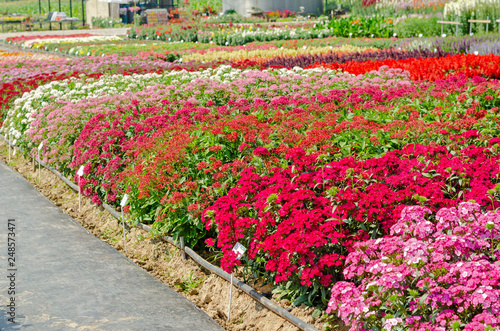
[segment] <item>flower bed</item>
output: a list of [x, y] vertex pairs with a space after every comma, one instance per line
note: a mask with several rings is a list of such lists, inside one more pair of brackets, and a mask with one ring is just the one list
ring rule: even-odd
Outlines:
[[[496, 181], [482, 182], [478, 191], [468, 178], [483, 177], [474, 171], [481, 169], [493, 175], [496, 168], [486, 168], [487, 155], [473, 162], [472, 155], [454, 156], [460, 150], [448, 151], [431, 147], [421, 150], [408, 147], [408, 114], [412, 114], [412, 143], [452, 145], [456, 142], [486, 146], [489, 138], [496, 135], [497, 83], [455, 77], [429, 86], [428, 82], [412, 83], [405, 74], [391, 70], [365, 76], [355, 77], [333, 71], [313, 70], [243, 71], [227, 67], [212, 70], [129, 76], [104, 76], [96, 80], [78, 79], [43, 86], [23, 96], [5, 122], [17, 139], [16, 144], [29, 148], [44, 142], [42, 153], [44, 160], [64, 173], [71, 173], [81, 165], [85, 166], [82, 190], [97, 202], [116, 203], [117, 196], [125, 190], [132, 196], [130, 214], [138, 220], [149, 223], [156, 220], [155, 226], [194, 245], [211, 234], [202, 228], [201, 213], [210, 214], [218, 229], [217, 245], [225, 254], [221, 264], [229, 271], [235, 263], [230, 248], [238, 240], [251, 245], [250, 260], [268, 260], [253, 267], [255, 272], [266, 273], [278, 283], [293, 282], [293, 289], [323, 286], [339, 277], [343, 258], [354, 242], [384, 233], [393, 223], [402, 207], [416, 202], [435, 201], [435, 207], [452, 205], [464, 199], [474, 198], [483, 204], [489, 202], [486, 191], [496, 185]], [[274, 243], [250, 244], [269, 237], [265, 232], [253, 239], [244, 226], [271, 219], [266, 213], [260, 215], [259, 206], [274, 194], [277, 200], [281, 193], [272, 190], [288, 182], [290, 193], [302, 184], [309, 207], [296, 212], [311, 212], [316, 216], [306, 228], [327, 226], [333, 232], [321, 231], [328, 243], [336, 237], [336, 252], [302, 262], [295, 262], [295, 267], [272, 263], [272, 257], [282, 260], [289, 250], [280, 253], [268, 251], [262, 247], [283, 247]], [[446, 189], [442, 186], [457, 175], [453, 172], [442, 173], [451, 163], [460, 169], [467, 167], [473, 172], [459, 173], [465, 180]], [[410, 175], [382, 185], [389, 173], [385, 169]], [[315, 204], [337, 206], [335, 212], [316, 214]], [[423, 109], [418, 106], [418, 100], [427, 100], [427, 96], [434, 98], [434, 104]], [[254, 198], [247, 190], [239, 191], [240, 186], [260, 188]], [[277, 209], [275, 213], [286, 220], [297, 219]], [[318, 192], [322, 197], [315, 203], [307, 192]], [[387, 107], [401, 107], [401, 111], [388, 116]], [[368, 206], [374, 204], [372, 197], [380, 203], [375, 214]], [[339, 164], [320, 161], [321, 157], [338, 159]], [[314, 90], [317, 94], [313, 100], [303, 99]], [[407, 185], [408, 176], [415, 179], [415, 187]], [[308, 253], [297, 245], [297, 255]], [[483, 128], [481, 132], [469, 131], [478, 126]], [[368, 160], [358, 162], [349, 155]], [[380, 194], [388, 196], [388, 201], [380, 200]], [[366, 205], [356, 205], [356, 201], [366, 201]], [[345, 220], [343, 229], [341, 223], [332, 220]], [[296, 171], [308, 176], [295, 176]], [[261, 227], [272, 229], [266, 222]], [[409, 157], [416, 163], [406, 163]], [[325, 176], [337, 176], [326, 181]], [[412, 175], [410, 169], [419, 169]]]
[[13, 102], [17, 98], [41, 85], [79, 75], [88, 76], [105, 73], [116, 73], [129, 75], [134, 73], [161, 72], [166, 69], [177, 70], [195, 70], [210, 67], [218, 64], [214, 63], [197, 64], [193, 63], [169, 63], [159, 59], [153, 60], [138, 56], [133, 57], [129, 56], [118, 58], [117, 56], [93, 57], [80, 58], [72, 60], [42, 55], [28, 55], [23, 52], [23, 56], [5, 56], [0, 59], [0, 77], [3, 82], [0, 86], [0, 122], [2, 122], [8, 110], [12, 108]]
[[348, 62], [382, 61], [389, 59], [397, 60], [408, 59], [431, 58], [442, 57], [449, 54], [441, 51], [436, 52], [415, 50], [413, 51], [405, 51], [394, 49], [385, 49], [373, 51], [367, 50], [363, 52], [356, 52], [342, 53], [332, 52], [324, 54], [306, 54], [293, 57], [291, 56], [278, 56], [263, 63], [263, 67], [294, 67], [296, 66], [304, 68], [311, 66], [317, 63], [328, 64], [333, 63], [338, 65]]
[[190, 61], [211, 61], [221, 59], [225, 59], [233, 61], [253, 61], [260, 63], [267, 61], [271, 58], [286, 57], [296, 56], [302, 54], [312, 55], [329, 54], [334, 54], [338, 55], [348, 53], [361, 52], [369, 51], [374, 49], [346, 45], [334, 48], [332, 46], [328, 47], [304, 47], [296, 49], [281, 49], [259, 50], [243, 49], [229, 52], [224, 50], [218, 51], [203, 52], [198, 54], [194, 53], [183, 55], [183, 60]]
[[15, 37], [9, 37], [5, 39], [6, 42], [13, 43], [18, 45], [22, 45], [26, 46], [26, 42], [30, 42], [35, 40], [52, 39], [67, 39], [91, 37], [92, 37], [97, 35], [91, 34], [85, 33], [85, 34], [63, 35], [56, 36], [52, 35], [19, 36]]
[[432, 80], [442, 79], [449, 75], [454, 75], [463, 74], [467, 77], [481, 76], [491, 78], [500, 78], [500, 56], [494, 55], [486, 55], [482, 56], [470, 55], [455, 55], [446, 57], [436, 58], [418, 59], [412, 58], [400, 60], [389, 59], [380, 61], [369, 61], [361, 62], [351, 61], [341, 64], [337, 63], [325, 64], [316, 64], [305, 68], [311, 68], [322, 67], [332, 69], [340, 69], [355, 75], [367, 73], [373, 70], [378, 70], [383, 66], [400, 69], [410, 72], [411, 76], [413, 80]]
[[[38, 61], [26, 57], [17, 62], [11, 55], [0, 61], [1, 107], [6, 116], [1, 131], [14, 139], [14, 144], [34, 154], [42, 141], [41, 157], [45, 162], [79, 182], [83, 193], [98, 203], [117, 205], [124, 192], [131, 196], [126, 212], [131, 220], [152, 224], [155, 231], [183, 238], [187, 244], [202, 250], [213, 250], [224, 270], [231, 272], [237, 267], [247, 276], [273, 283], [275, 292], [296, 304], [327, 305], [355, 328], [400, 328], [430, 329], [438, 322], [448, 328], [465, 329], [483, 322], [495, 328], [497, 321], [479, 304], [445, 307], [444, 295], [457, 280], [450, 273], [448, 280], [440, 279], [441, 274], [428, 277], [441, 286], [425, 298], [418, 281], [424, 279], [411, 270], [427, 260], [407, 260], [411, 257], [378, 253], [393, 245], [402, 252], [409, 245], [430, 247], [424, 258], [432, 259], [439, 237], [450, 236], [439, 219], [446, 208], [470, 208], [479, 220], [456, 225], [456, 233], [470, 241], [472, 232], [479, 237], [477, 246], [469, 246], [445, 263], [481, 263], [485, 275], [492, 271], [492, 294], [499, 289], [492, 258], [499, 254], [486, 251], [488, 241], [497, 241], [497, 233], [475, 230], [500, 207], [499, 128], [500, 85], [499, 56], [453, 55], [425, 50], [375, 50], [342, 54], [330, 53], [330, 47], [285, 48], [290, 57], [267, 59], [278, 51], [277, 45], [256, 45], [182, 51], [185, 60], [224, 59], [210, 62], [168, 63], [151, 49], [133, 57], [106, 56]], [[394, 260], [392, 265], [403, 268], [409, 288], [400, 284], [400, 274], [366, 268], [383, 263], [384, 256]], [[249, 252], [239, 261], [231, 248], [238, 242], [247, 247]], [[372, 287], [372, 281], [392, 285], [382, 289]], [[459, 205], [472, 199], [481, 207], [481, 214], [474, 205]], [[410, 302], [401, 309], [398, 293]], [[437, 222], [423, 215], [438, 211]], [[76, 177], [75, 170], [84, 165], [84, 176]], [[367, 259], [357, 258], [374, 247]], [[412, 210], [422, 214], [421, 218], [410, 217]], [[425, 265], [432, 272], [442, 265]]]
[[284, 26], [264, 28], [265, 27], [228, 27], [220, 25], [210, 25], [206, 24], [199, 27], [191, 26], [179, 28], [174, 25], [167, 28], [160, 27], [140, 29], [133, 29], [128, 32], [128, 38], [135, 39], [160, 40], [172, 42], [176, 41], [189, 42], [212, 43], [229, 46], [243, 45], [251, 42], [258, 41], [286, 40], [291, 39], [309, 39], [330, 37], [334, 35], [329, 29], [316, 30], [311, 28], [310, 24], [303, 27], [297, 26]]
[[78, 34], [76, 35], [65, 35], [55, 36], [51, 35], [29, 36], [11, 37], [6, 39], [7, 42], [9, 42], [20, 45], [24, 48], [44, 48], [48, 44], [69, 44], [89, 42], [116, 41], [122, 40], [117, 36], [105, 36], [89, 34]]
[[480, 203], [461, 203], [457, 206], [442, 208], [435, 214], [428, 208], [419, 206], [407, 207], [402, 211], [400, 219], [391, 227], [391, 236], [356, 244], [355, 249], [346, 259], [345, 279], [356, 280], [359, 285], [349, 282], [339, 282], [334, 285], [327, 311], [336, 311], [347, 324], [352, 325], [351, 330], [393, 329], [420, 330], [496, 330], [500, 325], [500, 300], [500, 267], [497, 262], [500, 258], [499, 241], [500, 215], [499, 211], [483, 213]]

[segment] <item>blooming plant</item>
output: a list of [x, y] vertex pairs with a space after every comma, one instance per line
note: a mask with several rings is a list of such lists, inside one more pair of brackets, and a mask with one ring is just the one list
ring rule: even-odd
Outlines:
[[[463, 202], [456, 207], [441, 208], [435, 215], [427, 206], [409, 206], [402, 210], [401, 216], [391, 228], [389, 236], [357, 243], [346, 259], [345, 278], [351, 282], [337, 282], [332, 289], [332, 296], [328, 304], [327, 313], [337, 313], [346, 324], [353, 330], [497, 330], [500, 326], [500, 229], [500, 211], [484, 212], [479, 203]], [[499, 191], [500, 184], [492, 190]]]
[[[332, 48], [329, 53], [316, 53], [311, 52], [289, 57], [286, 53], [268, 60], [261, 65], [263, 67], [301, 67], [305, 68], [319, 63], [325, 64], [334, 63], [334, 65], [341, 65], [348, 62], [360, 62], [371, 61], [369, 62], [381, 61], [389, 59], [396, 60], [422, 58], [434, 58], [446, 56], [448, 53], [441, 51], [417, 50], [405, 51], [394, 49], [373, 50], [367, 49], [363, 51], [356, 51], [352, 48], [350, 52], [342, 52], [342, 48], [340, 49]], [[233, 66], [240, 66], [239, 62], [233, 61]], [[245, 63], [240, 64], [244, 65]]]
[[334, 36], [351, 37], [389, 37], [393, 35], [394, 26], [391, 19], [387, 17], [380, 16], [364, 17], [365, 16], [357, 17], [351, 17], [335, 19], [317, 25], [315, 28], [319, 30], [325, 29], [329, 29]]
[[[476, 279], [449, 290], [456, 277], [438, 268], [456, 263], [482, 263], [498, 256], [490, 242], [497, 244], [497, 232], [484, 232], [476, 226], [472, 237], [463, 235], [473, 220], [459, 220], [453, 228], [439, 226], [441, 210], [433, 220], [429, 213], [474, 199], [483, 209], [460, 204], [457, 216], [464, 207], [479, 219], [500, 207], [500, 112], [499, 55], [464, 55], [476, 41], [497, 42], [489, 37], [425, 40], [418, 44], [399, 40], [395, 49], [379, 51], [370, 47], [387, 48], [397, 42], [367, 38], [363, 40], [334, 38], [308, 40], [332, 35], [332, 30], [311, 25], [254, 27], [197, 23], [132, 29], [128, 36], [155, 41], [80, 41], [76, 44], [44, 43], [44, 48], [60, 47], [59, 51], [88, 56], [68, 59], [44, 55], [11, 55], [0, 52], [0, 112], [5, 120], [0, 131], [11, 138], [14, 145], [34, 154], [42, 141], [41, 159], [70, 178], [81, 165], [85, 173], [78, 179], [82, 192], [98, 204], [104, 202], [117, 206], [122, 194], [129, 193], [128, 218], [150, 224], [156, 231], [185, 239], [186, 244], [203, 249], [211, 245], [228, 273], [240, 264], [245, 277], [261, 278], [274, 283], [275, 290], [295, 304], [328, 304], [330, 288], [337, 282], [352, 278], [360, 295], [354, 300], [357, 306], [343, 315], [357, 319], [359, 328], [398, 329], [409, 327], [433, 329], [437, 322], [445, 328], [478, 328], [481, 322], [495, 328], [495, 320], [490, 318], [497, 306], [491, 301], [486, 309], [481, 307], [497, 288], [490, 264], [474, 265], [487, 277], [490, 288], [477, 287]], [[394, 264], [428, 269], [429, 276], [413, 273], [403, 275], [436, 282], [402, 287], [373, 288], [356, 275], [343, 273], [345, 264], [366, 240], [377, 239], [399, 241], [400, 255], [369, 256], [381, 260], [388, 256]], [[402, 228], [400, 216], [405, 207], [418, 205], [426, 222], [409, 232]], [[249, 251], [241, 260], [236, 259], [231, 247], [240, 241]], [[130, 53], [141, 51], [136, 56], [106, 55], [112, 48], [118, 53], [128, 44]], [[366, 22], [351, 16], [349, 23], [357, 32]], [[386, 17], [373, 19], [373, 25], [393, 23]], [[197, 44], [186, 40], [232, 45], [223, 47]], [[246, 45], [248, 41], [288, 40]], [[415, 301], [397, 296], [407, 290]], [[403, 278], [384, 269], [389, 276], [398, 281]], [[384, 306], [370, 296], [360, 297], [372, 291]], [[427, 244], [433, 249], [423, 253], [417, 252]], [[444, 260], [431, 260], [441, 251]], [[426, 287], [434, 291], [424, 298]], [[374, 314], [365, 316], [364, 308]], [[473, 302], [468, 306], [460, 298]]]
[[[500, 188], [500, 175], [497, 137], [489, 143], [495, 146], [482, 148], [471, 146], [462, 151], [448, 150], [444, 147], [434, 148], [424, 146], [410, 145], [399, 151], [389, 152], [382, 158], [357, 161], [350, 157], [326, 164], [321, 161], [323, 155], [306, 155], [303, 149], [289, 149], [285, 157], [293, 164], [284, 169], [276, 168], [270, 171], [254, 168], [246, 169], [236, 186], [204, 212], [204, 222], [209, 230], [214, 225], [218, 231], [217, 245], [223, 252], [222, 267], [229, 272], [240, 262], [234, 258], [233, 245], [238, 241], [246, 243], [249, 247], [249, 259], [266, 261], [263, 266], [269, 276], [277, 283], [290, 281], [295, 286], [328, 286], [335, 280], [341, 279], [340, 268], [347, 252], [357, 247], [355, 243], [385, 234], [397, 222], [399, 212], [406, 206], [419, 203], [435, 210], [443, 206], [451, 206], [462, 200], [473, 199], [490, 208], [498, 208], [500, 204], [496, 191]], [[265, 161], [272, 156], [267, 150], [263, 151], [253, 152]]]
[[351, 61], [341, 64], [336, 63], [326, 64], [316, 64], [305, 68], [323, 67], [333, 69], [340, 69], [356, 75], [366, 73], [372, 70], [378, 70], [383, 66], [387, 66], [391, 68], [398, 68], [410, 72], [412, 79], [417, 80], [432, 80], [441, 79], [449, 75], [465, 74], [468, 77], [481, 76], [491, 78], [500, 78], [500, 56], [491, 54], [482, 56], [470, 55], [456, 55], [438, 58], [427, 58], [423, 59], [411, 58], [400, 60], [386, 59], [388, 60], [359, 62]]

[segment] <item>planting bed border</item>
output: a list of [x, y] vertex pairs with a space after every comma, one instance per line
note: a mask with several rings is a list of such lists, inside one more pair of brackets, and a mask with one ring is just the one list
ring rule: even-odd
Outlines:
[[14, 52], [19, 52], [35, 54], [39, 54], [52, 55], [59, 58], [63, 58], [76, 59], [82, 57], [86, 57], [82, 55], [81, 57], [73, 55], [72, 55], [65, 53], [36, 48], [25, 48], [18, 44], [5, 42], [7, 41], [5, 40], [1, 40], [0, 38], [0, 49], [1, 49]]
[[[233, 276], [233, 285], [240, 289], [247, 294], [253, 299], [277, 315], [281, 317], [302, 330], [309, 331], [319, 331], [319, 330], [305, 322], [257, 292], [257, 291], [242, 281]], [[204, 259], [189, 247], [182, 247], [169, 236], [162, 236], [161, 239], [175, 246], [177, 249], [182, 250], [190, 256], [197, 264], [215, 274], [228, 282], [231, 282], [231, 275], [220, 268], [213, 265]], [[42, 166], [50, 171], [76, 192], [79, 191], [77, 185], [65, 177], [55, 169], [49, 166], [38, 158], [33, 156], [34, 161], [38, 162]], [[103, 203], [103, 207], [114, 217], [120, 222], [121, 215], [112, 207], [105, 203]], [[8, 144], [9, 148], [15, 148], [20, 151], [25, 152], [21, 149], [12, 145], [10, 141], [4, 135], [0, 134], [0, 137]], [[151, 227], [138, 222], [137, 226], [149, 232], [152, 230]]]

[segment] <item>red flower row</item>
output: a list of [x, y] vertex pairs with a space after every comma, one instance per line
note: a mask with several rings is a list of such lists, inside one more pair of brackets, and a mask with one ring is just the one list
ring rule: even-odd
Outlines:
[[340, 69], [355, 75], [364, 74], [369, 72], [378, 70], [384, 66], [401, 69], [410, 72], [412, 80], [428, 80], [432, 81], [454, 75], [462, 74], [468, 77], [479, 76], [498, 79], [500, 78], [500, 56], [491, 54], [489, 55], [479, 55], [481, 56], [466, 54], [468, 55], [456, 55], [437, 58], [416, 59], [416, 58], [400, 60], [389, 59], [381, 61], [372, 61], [358, 62], [352, 61], [341, 64], [335, 63], [326, 64], [320, 63], [307, 67], [312, 68], [322, 67], [332, 69]]

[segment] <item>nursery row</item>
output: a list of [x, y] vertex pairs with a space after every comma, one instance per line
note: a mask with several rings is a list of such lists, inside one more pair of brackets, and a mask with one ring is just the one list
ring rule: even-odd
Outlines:
[[[168, 43], [144, 41], [143, 45], [131, 40], [119, 45], [112, 41], [81, 42], [87, 38], [97, 38], [99, 37], [74, 35], [69, 38], [61, 38], [59, 43], [51, 43], [33, 44], [35, 48], [88, 57], [99, 56], [101, 60], [94, 59], [84, 60], [80, 62], [107, 63], [110, 59], [124, 63], [130, 62], [134, 64], [138, 61], [153, 61], [145, 67], [155, 70], [194, 68], [211, 66], [215, 63], [226, 64], [241, 68], [272, 68], [281, 67], [292, 68], [298, 66], [304, 68], [315, 65], [332, 64], [332, 68], [340, 69], [356, 74], [377, 70], [384, 64], [411, 71], [419, 66], [398, 65], [403, 59], [420, 64], [422, 58], [439, 58], [444, 56], [464, 53], [477, 55], [500, 54], [500, 43], [491, 35], [474, 36], [470, 37], [426, 38], [416, 40], [386, 41], [382, 40], [378, 41], [367, 39], [349, 46], [349, 40], [338, 38], [326, 38], [323, 43], [311, 43], [294, 40], [285, 43], [265, 44], [253, 43], [241, 46], [213, 46], [197, 43]], [[23, 37], [10, 38], [9, 42], [20, 44], [27, 42]], [[449, 72], [441, 74], [433, 65], [433, 70], [428, 70], [429, 74], [435, 72], [435, 77], [442, 77]], [[28, 40], [47, 40], [40, 36], [32, 36]], [[459, 69], [454, 73], [464, 72], [465, 66], [458, 65]], [[462, 58], [456, 58], [447, 62], [456, 64]], [[428, 80], [428, 74], [413, 76]], [[19, 63], [19, 67], [31, 66], [29, 64]], [[494, 73], [490, 72], [485, 76], [496, 77]], [[159, 62], [174, 62], [175, 66]], [[472, 74], [483, 74], [479, 69]], [[439, 67], [443, 60], [437, 59]], [[357, 62], [367, 62], [359, 66]], [[495, 62], [488, 64], [494, 68]], [[125, 55], [135, 53], [135, 56]]]
[[[287, 281], [293, 273], [297, 287], [327, 285], [341, 277], [341, 262], [354, 242], [384, 234], [397, 218], [403, 206], [418, 203], [437, 208], [473, 198], [484, 206], [498, 207], [487, 191], [497, 184], [497, 156], [487, 143], [498, 134], [498, 83], [456, 77], [434, 83], [412, 81], [402, 71], [384, 70], [360, 77], [325, 69], [259, 71], [220, 68], [196, 71], [169, 71], [162, 74], [89, 76], [48, 83], [24, 94], [12, 103], [2, 131], [14, 138], [17, 145], [34, 150], [43, 141], [42, 158], [67, 175], [84, 164], [84, 176], [80, 182], [84, 193], [93, 197], [94, 202], [116, 203], [117, 196], [127, 191], [132, 197], [130, 215], [140, 221], [153, 223], [176, 237], [183, 236], [190, 245], [217, 234], [217, 244], [224, 253], [222, 264], [228, 271], [233, 263], [230, 247], [238, 240], [250, 246], [253, 272], [267, 273], [279, 283]], [[319, 250], [311, 260], [305, 247], [267, 243], [272, 232], [285, 239], [281, 231], [291, 234], [288, 222], [293, 219], [299, 235], [316, 236], [318, 227], [327, 226], [313, 243]], [[472, 154], [463, 154], [457, 146], [483, 146]], [[209, 231], [211, 222], [217, 225], [218, 234]], [[336, 242], [329, 250], [321, 243], [331, 243], [334, 237]], [[299, 213], [306, 223], [298, 225]], [[288, 261], [283, 256], [293, 256], [296, 260]], [[315, 229], [312, 235], [303, 229]]]
[[[268, 26], [251, 25], [247, 26], [239, 26], [215, 24], [206, 24], [202, 26], [196, 24], [190, 25], [176, 25], [132, 28], [128, 33], [127, 37], [132, 39], [155, 40], [173, 42], [189, 42], [212, 43], [219, 45], [241, 45], [257, 41], [265, 41], [297, 39], [319, 39], [332, 36], [354, 38], [362, 37], [373, 38], [388, 38], [393, 37], [402, 38], [442, 36], [443, 33], [451, 35], [456, 33], [454, 25], [445, 25], [442, 30], [439, 21], [446, 20], [442, 15], [406, 16], [399, 17], [374, 15], [370, 16], [351, 16], [333, 19], [315, 24], [307, 24], [303, 26], [292, 25]], [[481, 17], [468, 14], [467, 18], [463, 16], [458, 18], [462, 21], [458, 28], [461, 36], [473, 33], [498, 33], [498, 22], [491, 20], [486, 31], [486, 24], [474, 24], [470, 26], [467, 20], [472, 18], [486, 20], [487, 16]], [[490, 19], [498, 16], [490, 15]], [[455, 20], [455, 16], [447, 20]]]
[[[95, 42], [85, 41], [86, 34], [81, 35], [71, 35], [72, 39], [66, 39], [64, 43], [45, 43], [43, 49], [47, 49], [53, 51], [56, 49], [60, 52], [72, 55], [85, 55], [90, 52], [93, 55], [111, 54], [126, 55], [136, 55], [141, 52], [150, 51], [157, 53], [172, 52], [184, 55], [205, 50], [210, 51], [228, 51], [248, 49], [250, 50], [261, 49], [275, 49], [279, 48], [290, 49], [297, 49], [305, 47], [326, 47], [330, 46], [335, 47], [344, 46], [347, 44], [360, 47], [381, 49], [386, 48], [393, 47], [399, 42], [389, 39], [372, 39], [368, 38], [362, 39], [336, 38], [331, 37], [327, 38], [306, 40], [302, 39], [280, 40], [265, 42], [255, 42], [244, 45], [246, 49], [241, 46], [216, 46], [210, 43], [206, 44], [195, 42], [166, 42], [155, 40], [147, 40], [123, 39], [118, 42], [102, 40]], [[21, 46], [33, 39], [40, 39], [42, 42], [46, 36], [33, 36], [29, 37], [11, 37], [6, 39], [6, 42], [16, 44]], [[26, 45], [30, 47], [38, 48], [38, 43], [30, 43]]]
[[[82, 192], [96, 202], [117, 205], [123, 193], [131, 195], [126, 217], [132, 222], [150, 223], [156, 231], [185, 239], [187, 245], [215, 252], [221, 266], [230, 273], [237, 265], [247, 278], [264, 279], [274, 283], [275, 292], [297, 304], [322, 305], [354, 328], [432, 330], [438, 328], [464, 330], [498, 326], [498, 298], [500, 291], [498, 234], [500, 198], [500, 82], [499, 55], [453, 55], [425, 50], [356, 50], [353, 46], [342, 53], [300, 54], [299, 47], [288, 57], [275, 57], [265, 63], [263, 53], [277, 48], [252, 45], [258, 57], [208, 62], [168, 63], [153, 53], [127, 57], [108, 56], [70, 59], [38, 59], [40, 55], [0, 56], [0, 108], [5, 117], [0, 132], [33, 156], [37, 155], [81, 186]], [[187, 52], [195, 61], [198, 54], [239, 54], [241, 47]], [[238, 242], [249, 249], [240, 261], [231, 248]], [[85, 171], [81, 179], [75, 172], [83, 165]], [[481, 267], [482, 276], [472, 272]]]

